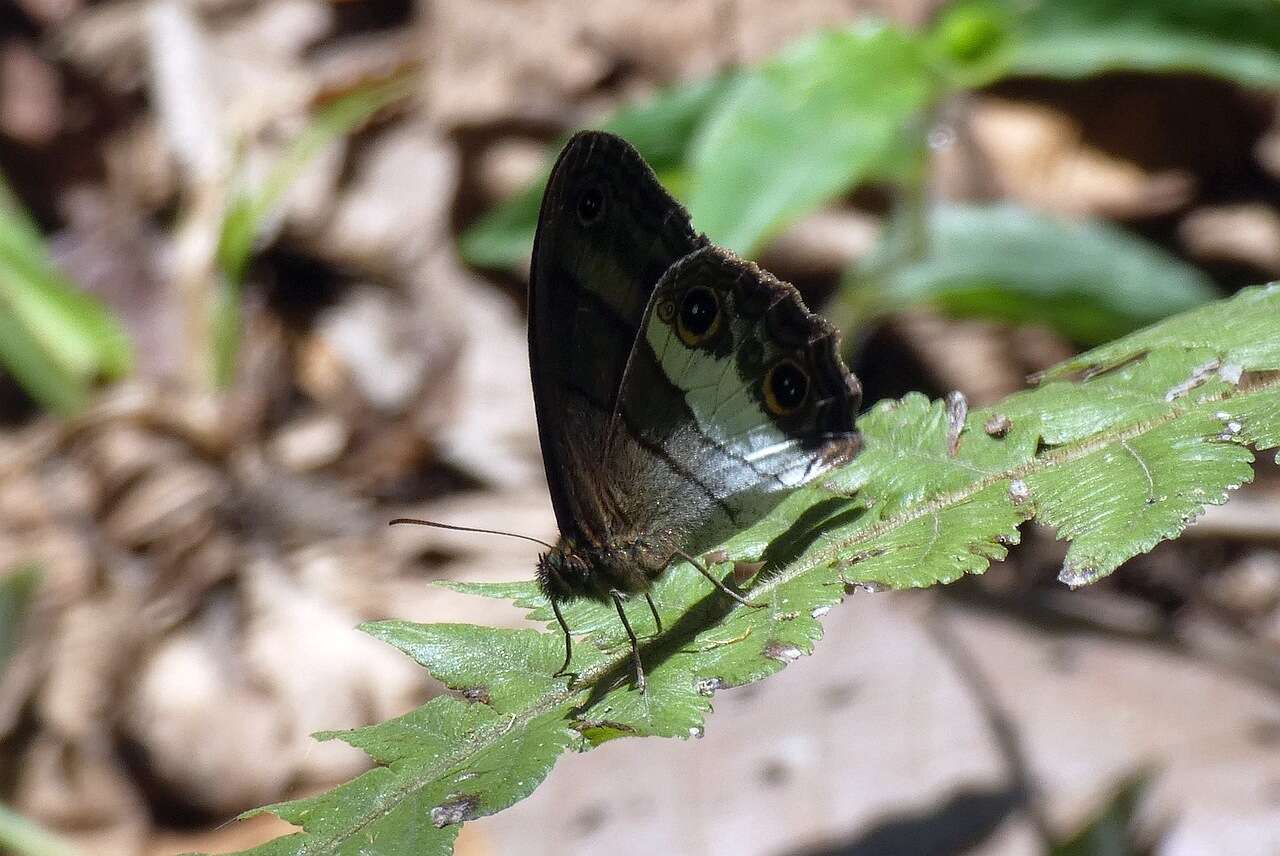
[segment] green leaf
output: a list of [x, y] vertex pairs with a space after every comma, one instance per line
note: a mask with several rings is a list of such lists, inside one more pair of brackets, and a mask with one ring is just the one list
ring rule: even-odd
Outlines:
[[40, 571], [35, 565], [25, 564], [10, 569], [0, 580], [0, 678], [2, 678], [7, 663], [17, 649], [24, 621], [26, 610], [38, 586], [40, 579]]
[[1120, 70], [1159, 72], [1193, 72], [1222, 77], [1248, 86], [1269, 87], [1280, 85], [1280, 13], [1274, 0], [1035, 0], [1024, 14], [1023, 34], [1013, 66], [1020, 73], [1073, 78]]
[[[1228, 492], [1251, 480], [1253, 455], [1247, 447], [1219, 440], [1226, 423], [1204, 408], [1134, 436], [1101, 444], [1095, 451], [1052, 469], [1028, 475], [1026, 483], [1041, 520], [1057, 528], [1058, 537], [1071, 542], [1059, 579], [1072, 586], [1084, 585], [1110, 573], [1127, 559], [1179, 534], [1208, 505], [1225, 504]], [[1253, 404], [1247, 397], [1241, 403]]]
[[912, 155], [923, 151], [924, 130], [914, 126], [925, 109], [939, 96], [942, 83], [931, 67], [929, 51], [922, 40], [892, 28], [878, 26], [827, 32], [794, 45], [758, 69], [744, 74], [704, 126], [692, 150], [689, 207], [696, 227], [715, 242], [747, 256], [783, 226], [873, 176], [902, 172], [904, 151]]
[[[860, 270], [885, 272], [865, 278], [877, 291], [870, 297], [882, 312], [925, 303], [957, 316], [974, 316], [1016, 323], [1034, 322], [1047, 324], [1078, 342], [1093, 343], [1107, 340], [1214, 298], [1216, 289], [1204, 274], [1148, 243], [1101, 221], [1065, 222], [1006, 203], [992, 206], [952, 204], [936, 206], [927, 216], [927, 254], [916, 262], [894, 267], [869, 260]], [[853, 274], [847, 287], [859, 288], [861, 274]]]
[[398, 78], [356, 89], [320, 109], [280, 156], [260, 186], [243, 190], [232, 200], [224, 214], [216, 256], [223, 283], [214, 312], [215, 375], [218, 384], [226, 386], [232, 378], [239, 344], [241, 287], [250, 261], [270, 219], [307, 165], [326, 149], [359, 128], [379, 111], [412, 94], [412, 78]]
[[1146, 329], [1068, 360], [1045, 373], [1046, 378], [1064, 378], [1079, 372], [1096, 373], [1111, 369], [1157, 348], [1173, 348], [1191, 351], [1208, 351], [1216, 355], [1225, 368], [1230, 366], [1251, 371], [1280, 371], [1280, 342], [1275, 335], [1276, 325], [1275, 305], [1280, 295], [1280, 285], [1274, 284], [1244, 290], [1228, 301], [1219, 301], [1162, 321]]
[[[832, 31], [798, 44], [756, 70], [669, 90], [646, 104], [624, 110], [600, 126], [629, 140], [667, 183], [688, 184], [687, 200], [696, 226], [719, 244], [749, 253], [777, 229], [870, 177], [896, 176], [916, 166], [924, 135], [912, 124], [939, 93], [941, 78], [932, 70], [930, 49], [921, 40], [891, 28]], [[460, 247], [464, 259], [477, 266], [515, 268], [528, 261], [546, 172], [533, 185], [477, 222], [462, 237]]]
[[288, 146], [259, 186], [243, 190], [233, 201], [225, 215], [218, 248], [218, 263], [225, 276], [232, 280], [242, 280], [248, 262], [267, 220], [274, 212], [308, 164], [329, 147], [357, 129], [382, 109], [411, 95], [414, 81], [410, 78], [397, 78], [392, 80], [358, 88], [318, 110], [303, 130]]
[[972, 2], [954, 3], [942, 10], [928, 37], [931, 48], [942, 60], [953, 88], [975, 88], [998, 79], [1007, 73], [1014, 54], [1016, 21], [1013, 10], [999, 0], [972, 0]]
[[916, 394], [878, 404], [858, 421], [865, 450], [831, 477], [796, 491], [768, 518], [724, 545], [729, 558], [766, 561], [747, 593], [757, 607], [744, 607], [724, 597], [689, 564], [673, 565], [651, 592], [663, 626], [659, 630], [640, 599], [627, 604], [649, 681], [646, 693], [633, 687], [627, 638], [610, 605], [582, 599], [565, 605], [564, 615], [576, 638], [569, 678], [554, 676], [564, 648], [551, 612], [534, 583], [448, 584], [455, 590], [513, 599], [551, 632], [385, 621], [364, 630], [402, 649], [451, 690], [405, 717], [334, 736], [365, 750], [381, 766], [325, 795], [263, 808], [302, 827], [302, 831], [246, 852], [256, 854], [447, 854], [461, 822], [500, 810], [531, 793], [565, 749], [586, 750], [621, 736], [700, 736], [714, 691], [763, 679], [812, 649], [821, 636], [820, 618], [855, 584], [908, 588], [948, 582], [983, 570], [1019, 540], [1019, 524], [1034, 517], [1057, 527], [1059, 536], [1072, 541], [1062, 575], [1072, 585], [1094, 580], [1160, 540], [1173, 537], [1206, 506], [1226, 501], [1229, 489], [1251, 479], [1253, 451], [1280, 446], [1280, 286], [1269, 286], [1172, 318], [1047, 372], [1047, 382], [955, 422], [945, 405]]
[[1135, 844], [1135, 822], [1140, 804], [1149, 788], [1151, 775], [1144, 771], [1133, 774], [1122, 781], [1111, 795], [1084, 824], [1081, 829], [1063, 841], [1056, 843], [1050, 848], [1049, 856], [1137, 856], [1148, 851]]
[[0, 851], [13, 856], [79, 856], [80, 851], [68, 843], [34, 822], [18, 814], [6, 806], [0, 803]]
[[515, 270], [529, 262], [542, 197], [548, 177], [549, 165], [532, 184], [482, 217], [464, 231], [459, 239], [459, 252], [464, 261], [475, 267]]
[[129, 372], [132, 363], [131, 348], [125, 333], [99, 301], [75, 288], [53, 264], [39, 231], [8, 186], [0, 176], [0, 361], [34, 399], [57, 413], [68, 415], [83, 405], [93, 380], [119, 377]]
[[[733, 78], [726, 75], [665, 90], [648, 101], [622, 109], [599, 127], [628, 139], [667, 183], [683, 166], [690, 140], [711, 107], [722, 99]], [[546, 168], [530, 186], [480, 219], [463, 233], [460, 240], [460, 254], [470, 264], [480, 267], [514, 269], [528, 264], [542, 196], [554, 155], [566, 140], [560, 138], [549, 156]]]
[[[559, 703], [541, 711], [522, 704], [519, 714], [503, 715], [483, 701], [467, 702], [443, 695], [403, 717], [356, 731], [317, 734], [321, 741], [337, 738], [368, 752], [381, 765], [329, 793], [248, 812], [248, 817], [266, 810], [306, 830], [254, 848], [256, 853], [412, 853], [417, 856], [451, 852], [461, 823], [498, 811], [531, 794], [560, 754], [580, 738], [570, 727], [567, 706]], [[455, 626], [452, 638], [455, 647], [473, 647], [478, 640], [470, 632], [485, 629]], [[549, 677], [559, 662], [552, 655], [538, 667]]]

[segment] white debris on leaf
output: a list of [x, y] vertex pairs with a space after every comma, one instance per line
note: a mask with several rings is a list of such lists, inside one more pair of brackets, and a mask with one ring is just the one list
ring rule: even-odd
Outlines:
[[947, 419], [947, 442], [948, 454], [953, 457], [957, 454], [961, 434], [964, 430], [968, 412], [968, 403], [965, 394], [957, 389], [946, 395], [945, 400]]
[[1187, 379], [1174, 386], [1165, 393], [1165, 402], [1171, 402], [1184, 396], [1192, 390], [1206, 382], [1212, 373], [1218, 370], [1221, 366], [1221, 360], [1215, 357], [1195, 368]]

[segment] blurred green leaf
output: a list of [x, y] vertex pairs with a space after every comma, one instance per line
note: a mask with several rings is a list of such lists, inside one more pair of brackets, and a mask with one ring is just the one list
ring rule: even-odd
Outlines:
[[850, 30], [830, 31], [791, 46], [776, 58], [742, 77], [708, 121], [692, 147], [689, 206], [695, 226], [713, 241], [748, 256], [778, 229], [872, 176], [902, 173], [904, 152], [923, 158], [925, 131], [916, 125], [927, 107], [941, 94], [942, 80], [934, 71], [925, 41], [887, 26], [868, 26]]
[[[828, 32], [794, 45], [766, 64], [737, 76], [670, 90], [646, 105], [625, 110], [601, 126], [630, 140], [663, 178], [681, 187], [697, 228], [718, 243], [748, 256], [781, 227], [869, 178], [915, 182], [924, 161], [924, 112], [950, 88], [980, 86], [1009, 72], [1081, 77], [1110, 69], [1191, 70], [1255, 84], [1280, 83], [1280, 18], [1273, 0], [1136, 0], [975, 0], [950, 5], [929, 33], [920, 37], [882, 26]], [[546, 173], [529, 188], [480, 219], [460, 239], [461, 254], [472, 265], [512, 269], [527, 263]]]
[[79, 850], [33, 821], [22, 816], [0, 803], [0, 852], [14, 856], [78, 856]]
[[328, 147], [357, 129], [383, 108], [412, 93], [413, 78], [398, 78], [391, 81], [363, 87], [343, 96], [317, 111], [307, 126], [282, 154], [262, 184], [239, 194], [230, 205], [225, 216], [218, 249], [219, 266], [226, 276], [234, 281], [242, 279], [248, 262], [268, 220], [274, 213], [286, 194], [309, 163]]
[[462, 233], [459, 239], [459, 254], [468, 264], [478, 267], [512, 270], [518, 269], [529, 262], [542, 196], [548, 176], [544, 171], [534, 183], [480, 218]]
[[[41, 575], [38, 567], [33, 564], [21, 564], [7, 571], [0, 579], [0, 681], [2, 681], [8, 662], [17, 649], [29, 605], [39, 584]], [[41, 826], [0, 804], [0, 852], [11, 853], [15, 856], [76, 856], [76, 850]]]
[[[723, 76], [668, 89], [645, 102], [624, 108], [599, 126], [628, 140], [642, 155], [668, 186], [679, 183], [690, 140], [710, 109], [722, 98], [731, 85], [732, 77]], [[563, 143], [562, 138], [554, 145], [545, 169], [529, 187], [481, 218], [463, 233], [460, 240], [460, 254], [470, 265], [513, 270], [528, 263], [542, 197], [552, 160]]]
[[[587, 750], [620, 736], [700, 737], [715, 691], [764, 679], [812, 650], [821, 636], [820, 618], [843, 599], [849, 583], [876, 583], [900, 589], [950, 582], [1004, 558], [1026, 520], [1036, 518], [1058, 527], [1058, 536], [1071, 541], [1062, 577], [1075, 585], [1099, 577], [1160, 540], [1177, 536], [1206, 506], [1226, 503], [1230, 488], [1252, 479], [1254, 452], [1280, 445], [1280, 377], [1262, 374], [1280, 365], [1279, 286], [1257, 288], [1167, 321], [1082, 357], [1089, 366], [1122, 359], [1122, 369], [1097, 375], [1056, 379], [970, 414], [957, 434], [945, 403], [916, 394], [879, 403], [857, 421], [864, 450], [847, 465], [789, 495], [770, 516], [723, 545], [728, 558], [767, 561], [748, 591], [757, 608], [744, 607], [720, 596], [689, 563], [676, 563], [658, 578], [651, 592], [662, 630], [637, 598], [625, 605], [639, 636], [648, 680], [645, 692], [631, 684], [630, 645], [611, 605], [584, 598], [563, 605], [563, 615], [577, 637], [567, 677], [555, 675], [563, 650], [557, 623], [537, 583], [444, 583], [450, 589], [514, 601], [551, 632], [385, 621], [363, 626], [366, 632], [401, 649], [452, 691], [395, 720], [322, 738], [338, 738], [367, 752], [379, 765], [328, 793], [263, 808], [302, 829], [244, 852], [253, 856], [296, 854], [449, 854], [460, 824], [504, 809], [533, 792], [565, 749]], [[1078, 839], [1105, 843], [1130, 814], [1132, 798], [1113, 801]], [[1000, 413], [1008, 429], [996, 436], [980, 427]], [[1206, 356], [1234, 365], [1233, 371], [1206, 372]], [[1101, 856], [1108, 851], [1074, 849], [1065, 853]]]
[[1045, 372], [1045, 379], [1064, 379], [1076, 373], [1095, 374], [1113, 369], [1148, 351], [1197, 343], [1203, 348], [1212, 348], [1222, 363], [1248, 366], [1252, 371], [1280, 372], [1280, 338], [1270, 334], [1277, 328], [1273, 307], [1280, 296], [1280, 283], [1248, 289], [1237, 294], [1232, 300], [1209, 303], [1193, 311], [1169, 318], [1144, 330], [1076, 356]]
[[[0, 305], [0, 362], [25, 390], [37, 401], [51, 411], [65, 416], [73, 414], [83, 406], [88, 392], [88, 384], [53, 357], [16, 314], [6, 307]], [[0, 273], [0, 289], [6, 288], [4, 273]]]
[[974, 0], [944, 7], [928, 37], [930, 46], [944, 62], [952, 87], [971, 88], [991, 82], [1005, 75], [1013, 59], [1016, 46], [1015, 35], [1016, 17], [1008, 5], [1000, 0]]
[[926, 257], [899, 265], [879, 265], [874, 257], [851, 276], [847, 288], [869, 287], [874, 292], [860, 299], [876, 305], [872, 315], [925, 302], [957, 316], [980, 317], [1014, 323], [1034, 322], [1047, 324], [1076, 341], [1088, 344], [1104, 342], [1171, 314], [1191, 308], [1216, 296], [1212, 283], [1199, 269], [1178, 260], [1159, 248], [1101, 221], [1065, 222], [1009, 204], [989, 205], [938, 205], [926, 215]]
[[84, 403], [90, 384], [99, 377], [115, 378], [128, 372], [132, 362], [131, 348], [123, 330], [98, 300], [78, 290], [53, 264], [42, 236], [4, 180], [0, 177], [0, 361], [34, 399], [55, 412], [69, 415]]
[[1126, 778], [1106, 801], [1086, 822], [1080, 830], [1050, 848], [1049, 856], [1139, 856], [1149, 851], [1135, 844], [1134, 823], [1138, 807], [1150, 784], [1150, 775], [1142, 772]]
[[8, 661], [17, 648], [27, 607], [39, 583], [40, 575], [39, 569], [31, 564], [23, 564], [9, 570], [0, 580], [0, 678], [2, 678]]
[[1118, 70], [1161, 72], [1193, 72], [1216, 76], [1253, 86], [1280, 86], [1280, 7], [1275, 0], [1034, 0], [1023, 15], [1023, 30], [1014, 65], [1017, 72], [1071, 78]]
[[235, 196], [225, 212], [217, 252], [218, 265], [223, 281], [214, 312], [215, 375], [218, 384], [224, 386], [231, 382], [240, 335], [240, 291], [249, 262], [271, 219], [287, 193], [310, 162], [328, 147], [357, 129], [383, 108], [411, 94], [414, 80], [410, 76], [356, 89], [320, 109], [302, 132], [285, 150], [262, 183]]

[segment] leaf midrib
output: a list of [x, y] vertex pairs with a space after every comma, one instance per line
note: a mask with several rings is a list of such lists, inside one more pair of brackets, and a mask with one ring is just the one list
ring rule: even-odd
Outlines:
[[[1005, 480], [1021, 479], [1077, 461], [1108, 446], [1129, 441], [1169, 423], [1200, 407], [1239, 397], [1242, 393], [1237, 386], [1200, 398], [1190, 407], [1176, 408], [1171, 405], [1167, 412], [1157, 417], [1140, 421], [1123, 428], [1114, 426], [1077, 441], [1052, 449], [1021, 464], [986, 476], [966, 486], [934, 496], [913, 507], [900, 511], [804, 558], [775, 575], [752, 592], [764, 592], [788, 582], [813, 569], [836, 559], [837, 555], [860, 543], [870, 540], [931, 513], [962, 504], [993, 485]], [[1242, 394], [1253, 395], [1269, 391], [1280, 392], [1280, 378], [1255, 387]]]

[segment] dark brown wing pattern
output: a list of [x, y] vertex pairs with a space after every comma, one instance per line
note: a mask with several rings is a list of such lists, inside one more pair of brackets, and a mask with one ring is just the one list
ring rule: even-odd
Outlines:
[[559, 526], [564, 535], [599, 543], [610, 529], [609, 499], [602, 492], [611, 475], [598, 440], [616, 399], [626, 358], [639, 332], [646, 305], [659, 280], [671, 265], [706, 243], [693, 230], [687, 213], [662, 187], [638, 153], [622, 139], [600, 132], [582, 132], [570, 139], [553, 168], [542, 203], [534, 245], [529, 292], [529, 327], [532, 380], [545, 468]]
[[[852, 424], [860, 399], [859, 385], [840, 360], [837, 333], [829, 324], [808, 312], [795, 289], [694, 234], [687, 212], [670, 196], [631, 146], [608, 133], [584, 132], [572, 137], [552, 170], [540, 213], [533, 254], [529, 298], [532, 379], [544, 464], [562, 538], [538, 560], [538, 580], [565, 635], [564, 674], [572, 660], [572, 637], [558, 604], [582, 596], [613, 602], [630, 640], [638, 687], [645, 686], [638, 642], [624, 611], [625, 594], [645, 593], [674, 558], [705, 551], [766, 514], [787, 492], [851, 457], [859, 446]], [[717, 586], [725, 587], [709, 570], [699, 567]]]
[[839, 357], [839, 334], [827, 321], [807, 311], [796, 289], [718, 247], [707, 245], [674, 264], [653, 294], [642, 338], [638, 340], [623, 384], [618, 431], [651, 455], [664, 475], [645, 485], [647, 506], [629, 509], [653, 534], [677, 533], [681, 548], [691, 553], [710, 548], [769, 512], [789, 491], [852, 457], [859, 446], [853, 423], [860, 400], [860, 386]]

